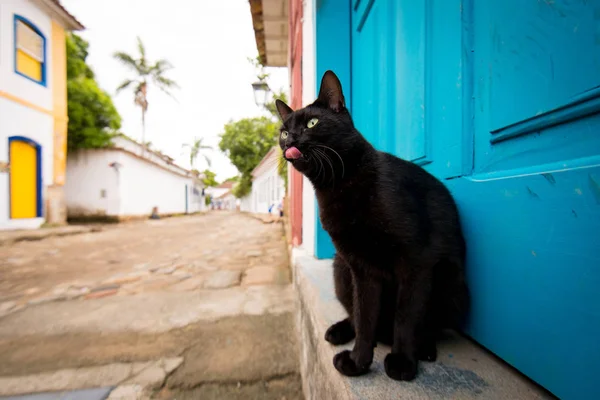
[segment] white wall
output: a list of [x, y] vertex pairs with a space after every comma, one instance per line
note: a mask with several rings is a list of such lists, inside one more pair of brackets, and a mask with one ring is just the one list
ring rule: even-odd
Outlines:
[[232, 194], [230, 194], [221, 199], [223, 203], [222, 209], [235, 211], [236, 209], [237, 200], [235, 196]]
[[312, 183], [305, 177], [303, 177], [302, 209], [302, 246], [309, 254], [314, 256], [315, 250], [316, 212], [316, 200]]
[[67, 208], [69, 216], [95, 215], [120, 215], [119, 173], [109, 165], [114, 162], [121, 162], [121, 152], [106, 150], [80, 150], [76, 152], [68, 152], [67, 163], [65, 193]]
[[193, 179], [175, 174], [151, 163], [123, 152], [122, 165], [119, 171], [121, 180], [121, 215], [150, 215], [153, 207], [158, 207], [159, 214], [170, 213], [181, 213], [185, 211], [186, 184], [189, 191]]
[[270, 205], [274, 204], [272, 211], [274, 213], [278, 213], [278, 206], [285, 195], [285, 181], [279, 176], [277, 165], [272, 165], [272, 166], [262, 169], [259, 174], [253, 179], [252, 188], [252, 203], [253, 212], [258, 213], [268, 213]]
[[[29, 0], [1, 0], [0, 5], [0, 90], [20, 98], [48, 110], [52, 110], [52, 75], [51, 18]], [[42, 32], [46, 39], [46, 87], [15, 73], [14, 66], [15, 55], [14, 50], [14, 13], [29, 20]]]
[[[35, 141], [42, 146], [42, 203], [45, 204], [45, 198], [46, 186], [51, 185], [53, 181], [53, 118], [49, 115], [31, 109], [6, 99], [0, 97], [0, 161], [9, 163], [9, 153], [8, 136], [23, 136]], [[40, 226], [43, 222], [43, 218], [36, 218], [32, 220], [16, 219], [10, 220], [9, 197], [9, 173], [0, 173], [0, 229], [35, 228]]]
[[[315, 25], [314, 0], [303, 1], [304, 6], [303, 15], [303, 78], [303, 105], [311, 104], [315, 99], [316, 95], [316, 73], [315, 50]], [[302, 213], [302, 246], [310, 255], [314, 256], [315, 249], [316, 209], [316, 201], [313, 186], [307, 178], [303, 176]]]
[[[28, 0], [1, 0], [0, 5], [0, 91], [36, 105], [48, 111], [52, 111], [52, 77], [51, 26], [51, 18]], [[42, 201], [44, 209], [46, 196], [46, 186], [53, 184], [53, 120], [51, 115], [31, 109], [4, 98], [0, 97], [0, 161], [8, 162], [9, 149], [8, 144], [8, 136], [23, 136], [38, 142], [42, 147]], [[46, 87], [15, 73], [14, 32], [14, 14], [19, 15], [31, 21], [46, 36]], [[0, 229], [38, 228], [43, 222], [44, 218], [22, 219], [10, 220], [9, 197], [9, 173], [0, 173]]]
[[[201, 187], [197, 184], [198, 195], [194, 195], [192, 178], [179, 175], [123, 151], [111, 149], [103, 150], [86, 150], [68, 154], [66, 193], [69, 215], [92, 215], [103, 214], [115, 216], [150, 216], [153, 207], [158, 207], [159, 214], [182, 213], [186, 212], [186, 184], [188, 195], [188, 213], [203, 210], [204, 198], [201, 197]], [[118, 169], [109, 165], [115, 162], [119, 164]]]
[[255, 212], [253, 208], [253, 204], [252, 193], [250, 193], [250, 194], [243, 198], [239, 199], [240, 209], [240, 211], [247, 212], [251, 212], [251, 213]]
[[303, 98], [302, 102], [304, 107], [305, 106], [315, 101], [316, 93], [316, 83], [317, 81], [315, 77], [316, 73], [315, 48], [315, 23], [314, 0], [303, 1], [304, 8], [303, 11], [303, 29], [302, 33], [303, 37], [302, 72], [302, 88]]
[[189, 197], [188, 212], [193, 213], [202, 211], [206, 211], [205, 199], [202, 194], [203, 185], [198, 182], [195, 182], [190, 185], [189, 190]]

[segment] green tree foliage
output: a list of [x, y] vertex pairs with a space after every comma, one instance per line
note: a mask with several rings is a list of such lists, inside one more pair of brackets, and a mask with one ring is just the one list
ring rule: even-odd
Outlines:
[[242, 174], [251, 172], [258, 164], [271, 147], [276, 144], [276, 138], [278, 134], [279, 125], [270, 119], [265, 117], [259, 117], [255, 118], [245, 118], [238, 121], [232, 121], [224, 126], [224, 131], [221, 135], [221, 140], [218, 147], [228, 156], [233, 164]]
[[[232, 190], [233, 194], [239, 198], [249, 194], [252, 186], [252, 179], [251, 172], [273, 146], [277, 144], [278, 130], [280, 123], [275, 103], [276, 98], [288, 103], [287, 95], [282, 90], [272, 94], [271, 100], [262, 106], [271, 114], [271, 118], [264, 117], [256, 118], [248, 118], [237, 121], [230, 121], [224, 128], [225, 132], [221, 136], [220, 149], [228, 155], [232, 163], [240, 173], [238, 183]], [[261, 82], [266, 82], [269, 76], [261, 62], [260, 57], [247, 59], [257, 71], [257, 79]], [[277, 170], [284, 180], [287, 188], [287, 162], [280, 156]]]
[[224, 182], [239, 182], [241, 178], [239, 175], [237, 175], [232, 177], [231, 177], [225, 180]]
[[203, 180], [204, 185], [208, 187], [215, 187], [219, 185], [215, 178], [216, 178], [216, 173], [213, 172], [208, 169], [205, 169], [203, 173], [205, 177]]
[[251, 193], [252, 183], [252, 177], [250, 173], [246, 174], [243, 174], [240, 178], [239, 182], [234, 186], [232, 190], [232, 194], [237, 198], [241, 198], [246, 196]]
[[230, 121], [224, 128], [219, 145], [220, 150], [224, 152], [241, 174], [240, 181], [233, 194], [240, 198], [250, 193], [251, 185], [251, 171], [255, 168], [270, 149], [275, 145], [279, 129], [279, 124], [266, 117], [259, 117], [257, 118], [247, 118], [236, 121]]
[[[280, 118], [275, 104], [276, 98], [284, 101], [287, 105], [288, 103], [287, 95], [282, 91], [274, 94], [271, 102], [267, 102], [264, 107], [279, 121]], [[287, 192], [288, 182], [288, 163], [283, 160], [283, 154], [279, 154], [281, 155], [280, 161], [278, 165], [278, 172], [284, 181], [286, 190]]]
[[287, 96], [285, 92], [284, 91], [280, 91], [272, 94], [272, 96], [271, 101], [267, 102], [264, 106], [264, 107], [268, 112], [272, 114], [274, 118], [278, 121], [280, 121], [280, 117], [276, 108], [275, 102], [277, 99], [281, 100], [287, 104], [289, 104]]
[[80, 37], [71, 33], [67, 38], [66, 46], [67, 52], [67, 84], [68, 106], [68, 149], [73, 150], [81, 148], [100, 148], [109, 146], [113, 136], [121, 126], [121, 119], [110, 97], [106, 92], [99, 88], [94, 78], [94, 73], [86, 63], [89, 44]]

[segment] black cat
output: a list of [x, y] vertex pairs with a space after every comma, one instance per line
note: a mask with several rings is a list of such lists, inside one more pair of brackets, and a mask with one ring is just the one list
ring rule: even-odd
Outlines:
[[442, 328], [459, 326], [470, 302], [464, 275], [465, 245], [455, 202], [443, 184], [419, 166], [373, 148], [355, 128], [344, 99], [340, 82], [333, 72], [327, 71], [323, 77], [318, 98], [313, 104], [295, 112], [279, 99], [276, 104], [283, 122], [279, 142], [286, 160], [311, 180], [315, 189], [323, 227], [330, 234], [337, 251], [333, 264], [336, 295], [349, 314], [348, 318], [333, 325], [326, 332], [325, 339], [336, 346], [355, 339], [353, 350], [340, 352], [333, 359], [335, 368], [344, 375], [355, 376], [366, 373], [373, 359], [374, 348], [377, 341], [391, 345], [393, 351], [384, 359], [387, 376], [399, 380], [411, 380], [416, 376], [418, 360], [434, 361], [437, 355], [436, 340]]

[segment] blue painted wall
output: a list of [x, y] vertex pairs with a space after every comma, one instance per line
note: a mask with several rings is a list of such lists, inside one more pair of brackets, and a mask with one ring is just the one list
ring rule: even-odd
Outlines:
[[[463, 0], [325, 0], [317, 2], [317, 76], [329, 68], [340, 74], [357, 128], [378, 148], [417, 163], [444, 181], [454, 194], [460, 210], [468, 246], [468, 277], [473, 297], [473, 307], [466, 333], [562, 399], [600, 399], [600, 388], [594, 382], [600, 371], [600, 132], [600, 0], [581, 1]], [[333, 247], [319, 225], [316, 247], [317, 257], [331, 256]]]
[[[327, 0], [316, 0], [316, 14], [315, 18], [316, 32], [316, 70], [317, 82], [316, 93], [319, 93], [320, 79], [327, 70], [334, 70], [340, 81], [345, 90], [346, 106], [352, 110], [351, 83], [351, 66], [349, 62], [351, 52], [350, 41], [351, 34], [350, 19], [350, 7], [344, 6], [343, 2]], [[318, 207], [315, 200], [316, 211], [315, 216], [315, 256], [320, 259], [333, 257], [335, 250], [330, 238], [321, 225]]]

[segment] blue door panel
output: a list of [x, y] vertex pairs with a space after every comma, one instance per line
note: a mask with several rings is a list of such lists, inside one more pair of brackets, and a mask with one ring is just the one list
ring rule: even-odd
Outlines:
[[562, 399], [600, 399], [600, 389], [592, 384], [600, 373], [600, 222], [600, 0], [577, 1], [399, 0], [356, 0], [348, 4], [351, 17], [351, 88], [345, 92], [351, 99], [351, 110], [357, 127], [378, 148], [417, 163], [447, 182], [459, 205], [468, 246], [468, 277], [473, 296], [473, 307], [466, 333]]
[[584, 117], [600, 113], [600, 1], [525, 1], [519, 0], [499, 1], [475, 0], [473, 25], [475, 58], [474, 65], [476, 106], [475, 111], [475, 172], [490, 172], [569, 160], [597, 155], [600, 148], [600, 137], [592, 132], [599, 127], [597, 118], [579, 122]]
[[600, 6], [597, 1], [575, 1], [563, 0], [541, 1], [506, 0], [500, 1], [476, 0], [474, 10], [475, 41], [477, 58], [476, 71], [480, 85], [478, 95], [483, 101], [482, 106], [488, 108], [488, 122], [490, 129], [495, 130], [560, 107], [576, 96], [600, 85], [600, 54], [597, 50], [600, 40]]
[[[367, 139], [378, 148], [385, 151], [394, 151], [395, 139], [394, 135], [380, 135], [379, 132], [390, 132], [394, 130], [396, 122], [396, 115], [394, 108], [395, 89], [394, 82], [393, 54], [388, 46], [386, 40], [390, 34], [391, 18], [389, 11], [389, 5], [372, 0], [358, 2], [355, 13], [358, 17], [352, 19], [352, 30], [359, 30], [365, 34], [356, 37], [352, 46], [365, 50], [353, 54], [353, 64], [359, 68], [371, 72], [359, 81], [352, 81], [352, 93], [353, 107], [351, 108], [355, 122], [360, 120], [361, 130]], [[358, 103], [354, 106], [354, 99], [364, 99]]]
[[[352, 106], [351, 110], [356, 126], [374, 146], [380, 150], [390, 152], [420, 165], [442, 177], [454, 177], [472, 169], [472, 128], [462, 129], [464, 124], [471, 126], [473, 121], [461, 119], [462, 102], [471, 101], [469, 93], [465, 99], [464, 90], [470, 88], [468, 80], [462, 78], [465, 67], [462, 61], [461, 11], [459, 1], [372, 0], [355, 2], [352, 14]], [[469, 156], [462, 156], [465, 149], [469, 149]], [[456, 34], [448, 35], [449, 31]]]
[[473, 300], [467, 332], [480, 343], [563, 399], [600, 399], [600, 388], [595, 384], [600, 368], [600, 272], [598, 268], [600, 264], [600, 167], [588, 167], [550, 173], [479, 181], [468, 177], [446, 181], [458, 203], [468, 247], [468, 277]]

